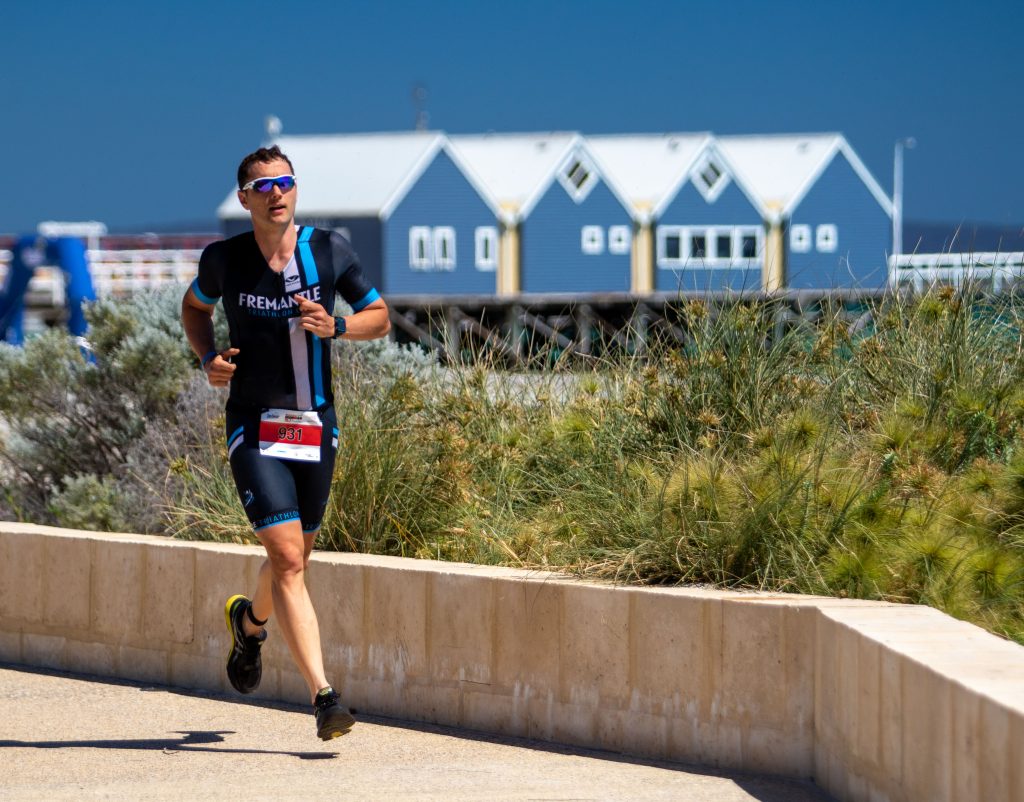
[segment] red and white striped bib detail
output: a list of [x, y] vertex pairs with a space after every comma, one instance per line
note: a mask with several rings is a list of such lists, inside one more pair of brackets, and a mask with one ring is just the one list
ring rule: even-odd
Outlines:
[[316, 462], [320, 461], [320, 449], [323, 427], [317, 411], [301, 411], [282, 409], [269, 409], [261, 414], [259, 437], [261, 454], [267, 456], [300, 461]]

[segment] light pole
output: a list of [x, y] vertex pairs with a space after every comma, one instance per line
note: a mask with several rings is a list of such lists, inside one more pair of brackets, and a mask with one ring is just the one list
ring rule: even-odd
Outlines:
[[892, 224], [893, 256], [898, 259], [902, 251], [902, 216], [903, 194], [903, 148], [912, 149], [916, 146], [916, 139], [912, 137], [897, 139], [894, 146], [894, 161], [893, 206]]

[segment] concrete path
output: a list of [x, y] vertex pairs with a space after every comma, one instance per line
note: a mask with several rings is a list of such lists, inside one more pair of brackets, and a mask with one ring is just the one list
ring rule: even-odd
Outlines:
[[585, 751], [465, 731], [363, 716], [350, 735], [325, 744], [316, 739], [312, 716], [304, 710], [286, 705], [252, 704], [217, 695], [67, 675], [0, 665], [0, 800], [114, 799], [119, 800], [263, 800], [367, 799], [508, 800], [662, 799], [726, 802], [823, 802], [829, 798], [813, 785], [783, 779], [707, 771], [696, 767], [628, 760], [609, 753]]

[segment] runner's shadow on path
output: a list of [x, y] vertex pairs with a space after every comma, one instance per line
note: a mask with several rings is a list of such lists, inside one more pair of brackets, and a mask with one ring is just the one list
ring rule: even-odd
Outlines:
[[234, 734], [234, 731], [174, 731], [183, 738], [76, 740], [54, 741], [34, 741], [0, 740], [0, 748], [28, 748], [51, 749], [69, 748], [130, 749], [146, 751], [179, 752], [203, 752], [233, 754], [254, 754], [291, 756], [304, 760], [334, 759], [338, 752], [299, 752], [235, 748], [227, 747], [220, 748], [206, 745], [225, 743], [224, 736]]
[[[758, 802], [836, 802], [833, 798], [807, 778], [794, 778], [735, 769], [715, 768], [684, 762], [657, 760], [591, 748], [579, 747], [426, 722], [416, 722], [360, 712], [352, 708], [359, 722], [390, 728], [437, 734], [454, 738], [516, 747], [555, 754], [576, 755], [620, 763], [653, 767], [699, 775], [729, 779]], [[307, 760], [330, 759], [338, 756], [338, 752], [295, 752], [249, 749], [217, 748], [205, 745], [225, 742], [223, 737], [235, 731], [176, 731], [185, 738], [41, 742], [0, 740], [0, 747], [56, 748], [67, 747], [87, 747], [178, 752], [192, 751], [293, 756]], [[294, 712], [305, 711], [303, 706], [265, 699], [230, 696], [214, 691], [148, 684], [135, 681], [0, 662], [0, 668], [111, 685], [136, 688], [141, 692], [161, 692], [195, 698], [205, 698], [234, 704]]]

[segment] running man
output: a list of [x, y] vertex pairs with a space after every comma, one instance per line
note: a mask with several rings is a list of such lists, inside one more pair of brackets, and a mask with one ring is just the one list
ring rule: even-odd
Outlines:
[[[327, 740], [347, 733], [355, 721], [325, 677], [317, 618], [305, 585], [304, 573], [326, 509], [338, 440], [332, 389], [330, 349], [331, 339], [367, 340], [385, 336], [390, 329], [388, 309], [378, 292], [369, 285], [349, 244], [338, 234], [294, 223], [298, 184], [289, 158], [276, 146], [257, 150], [243, 159], [237, 172], [239, 202], [250, 213], [254, 231], [212, 244], [203, 251], [197, 276], [182, 300], [182, 322], [187, 337], [212, 386], [230, 387], [226, 411], [227, 454], [239, 497], [257, 536], [267, 552], [252, 599], [237, 594], [228, 599], [225, 612], [232, 643], [226, 667], [231, 685], [242, 694], [255, 691], [261, 680], [261, 646], [267, 635], [264, 626], [274, 613], [291, 654], [309, 688], [320, 739]], [[229, 325], [230, 347], [219, 351], [215, 346], [212, 317], [217, 301], [222, 301]], [[336, 292], [355, 310], [348, 318], [333, 315]]]

